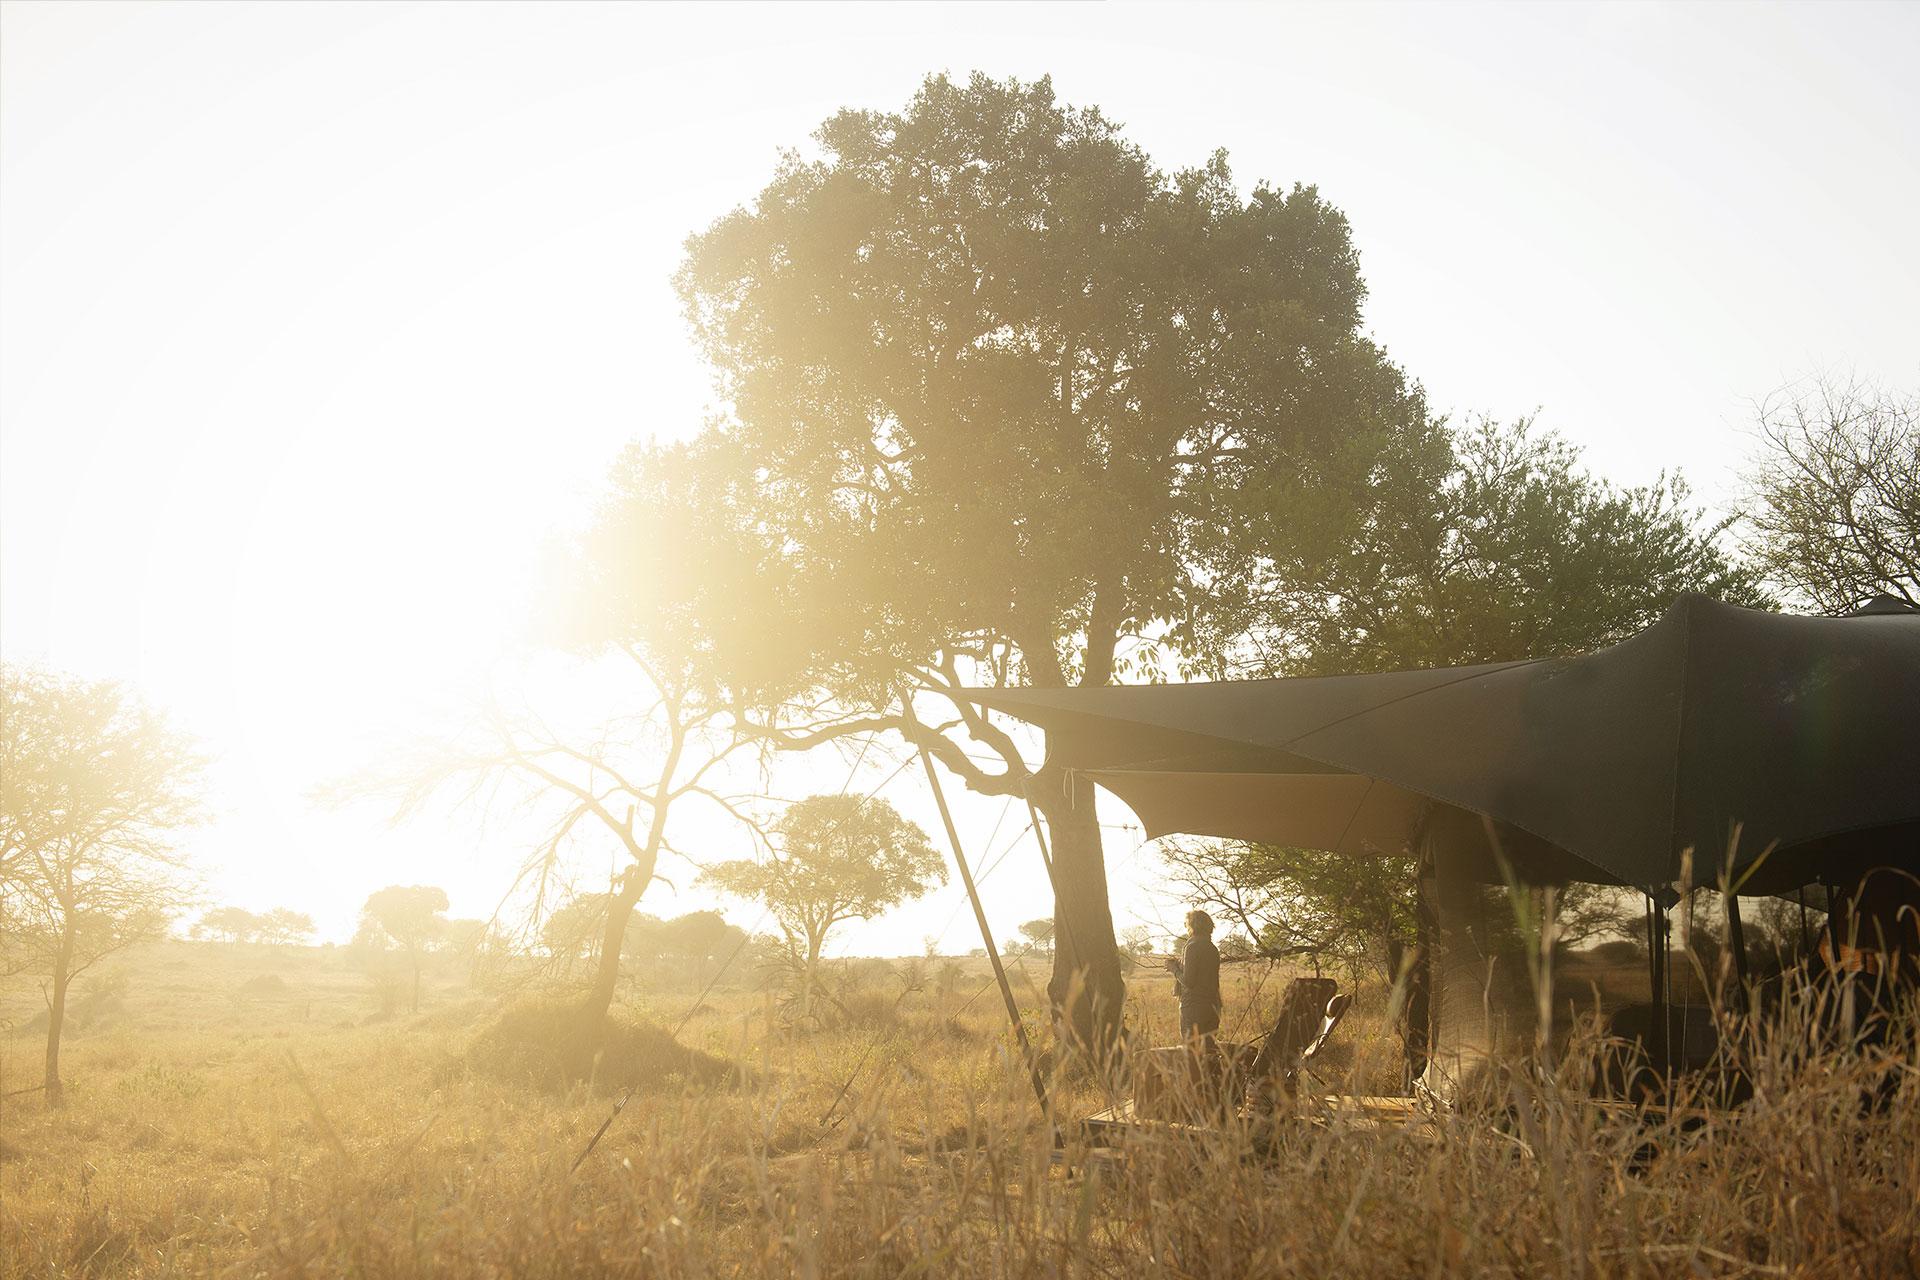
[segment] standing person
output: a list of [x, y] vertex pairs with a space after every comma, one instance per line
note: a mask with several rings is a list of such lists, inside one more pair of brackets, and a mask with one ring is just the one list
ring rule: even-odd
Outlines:
[[1175, 977], [1175, 990], [1180, 1002], [1180, 1028], [1183, 1041], [1199, 1036], [1211, 1047], [1213, 1035], [1218, 1028], [1222, 1003], [1219, 984], [1219, 954], [1212, 940], [1214, 922], [1207, 912], [1195, 909], [1187, 917], [1189, 937], [1183, 960], [1171, 960], [1168, 965]]

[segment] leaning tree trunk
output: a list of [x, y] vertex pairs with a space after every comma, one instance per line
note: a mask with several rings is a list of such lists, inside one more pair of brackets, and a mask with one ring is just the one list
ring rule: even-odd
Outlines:
[[596, 1042], [603, 1030], [618, 981], [624, 937], [634, 910], [651, 877], [639, 874], [639, 868], [630, 868], [622, 878], [620, 890], [610, 898], [595, 978], [581, 1009], [582, 1025]]
[[1104, 1062], [1118, 1043], [1125, 991], [1109, 900], [1107, 877], [1092, 784], [1075, 781], [1073, 793], [1066, 791], [1066, 772], [1048, 765], [1035, 780], [1035, 800], [1048, 821], [1056, 900], [1054, 967], [1048, 989], [1060, 1038]]
[[48, 1027], [44, 1068], [44, 1094], [48, 1107], [60, 1107], [65, 1100], [59, 1072], [59, 1059], [71, 973], [73, 946], [73, 925], [69, 920], [55, 955], [48, 1013]]

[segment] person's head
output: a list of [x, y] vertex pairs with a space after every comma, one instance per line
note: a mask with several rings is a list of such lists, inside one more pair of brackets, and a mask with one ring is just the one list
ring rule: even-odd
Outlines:
[[1214, 927], [1214, 922], [1210, 915], [1202, 910], [1195, 909], [1187, 915], [1187, 925], [1190, 936], [1197, 937], [1211, 937]]

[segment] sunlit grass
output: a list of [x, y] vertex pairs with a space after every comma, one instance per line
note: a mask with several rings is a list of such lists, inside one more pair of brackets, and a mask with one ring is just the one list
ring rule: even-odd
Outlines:
[[[474, 1060], [517, 997], [486, 997], [441, 974], [423, 1014], [362, 1024], [375, 1002], [340, 958], [284, 961], [289, 993], [279, 1001], [221, 1002], [246, 976], [218, 963], [263, 953], [202, 948], [184, 969], [142, 958], [128, 985], [129, 1007], [166, 1030], [107, 1029], [77, 1037], [68, 1049], [69, 1107], [50, 1114], [29, 1098], [8, 1100], [0, 1124], [12, 1153], [0, 1168], [0, 1271], [8, 1275], [237, 1274], [748, 1275], [1897, 1274], [1919, 1263], [1914, 1187], [1920, 1186], [1920, 1102], [1910, 1023], [1884, 1048], [1810, 1057], [1788, 1036], [1754, 1056], [1755, 1100], [1696, 1129], [1588, 1106], [1577, 1059], [1550, 1084], [1519, 1077], [1494, 1111], [1372, 1132], [1344, 1119], [1253, 1127], [1237, 1119], [1198, 1143], [1143, 1136], [1122, 1152], [1089, 1152], [1069, 1121], [1106, 1103], [1092, 1080], [1057, 1072], [1051, 1084], [1064, 1150], [1035, 1104], [995, 999], [976, 998], [983, 973], [945, 993], [872, 976], [824, 1029], [793, 1029], [766, 992], [723, 989], [685, 1023], [683, 1046], [740, 1068], [723, 1080], [664, 1072], [645, 1084], [577, 1175], [568, 1168], [624, 1089], [607, 1080], [533, 1088]], [[1378, 1092], [1398, 1067], [1379, 992], [1366, 992], [1320, 1070], [1327, 1088]], [[688, 1010], [689, 991], [636, 993], [619, 1010], [633, 1026], [673, 1025]], [[2, 1040], [7, 1088], [32, 1077], [39, 1042], [21, 1033]], [[201, 1027], [182, 1026], [157, 980], [186, 974], [177, 998], [209, 1011]], [[1141, 975], [1134, 1022], [1166, 1018], [1156, 978]]]

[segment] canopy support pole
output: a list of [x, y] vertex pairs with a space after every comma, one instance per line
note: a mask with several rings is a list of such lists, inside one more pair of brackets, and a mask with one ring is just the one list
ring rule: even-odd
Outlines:
[[1744, 1012], [1749, 976], [1743, 922], [1738, 895], [1729, 889], [1724, 895], [1729, 943], [1732, 950], [1735, 975], [1740, 988], [1741, 1007]]
[[1843, 969], [1842, 951], [1843, 940], [1841, 935], [1836, 890], [1833, 882], [1823, 880], [1827, 901], [1827, 914], [1826, 925], [1828, 937], [1830, 964], [1836, 975]]
[[966, 859], [930, 754], [923, 745], [919, 751], [952, 851], [981, 934], [990, 963], [1004, 1000], [1009, 1018], [1027, 1063], [1036, 1097], [1044, 1113], [1048, 1106], [1047, 1092], [1033, 1049], [1015, 999]]
[[1040, 814], [1029, 793], [1023, 796], [1030, 815], [1030, 821], [1036, 837], [1042, 862], [1050, 884], [1057, 896], [1058, 889], [1047, 839], [1042, 827]]
[[1648, 1050], [1656, 1071], [1663, 1079], [1671, 1073], [1670, 1048], [1670, 1005], [1668, 989], [1668, 963], [1669, 925], [1666, 908], [1652, 893], [1647, 893], [1647, 912], [1652, 1021]]

